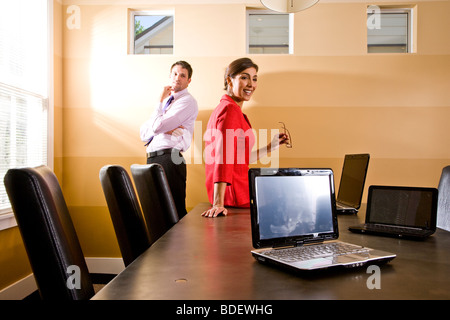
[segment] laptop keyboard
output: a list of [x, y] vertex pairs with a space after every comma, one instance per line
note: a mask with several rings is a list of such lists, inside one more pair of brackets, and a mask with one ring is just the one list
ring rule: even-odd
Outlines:
[[304, 246], [289, 248], [279, 249], [275, 249], [268, 251], [264, 252], [263, 254], [282, 261], [289, 262], [301, 261], [314, 259], [318, 258], [329, 257], [337, 256], [347, 254], [368, 253], [369, 249], [356, 245], [340, 242], [334, 242], [325, 244]]

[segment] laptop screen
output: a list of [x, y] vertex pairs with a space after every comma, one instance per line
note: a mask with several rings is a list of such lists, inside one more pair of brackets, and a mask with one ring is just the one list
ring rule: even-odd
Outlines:
[[313, 238], [325, 235], [334, 236], [337, 231], [337, 223], [334, 218], [334, 187], [332, 170], [324, 170], [282, 169], [274, 169], [275, 174], [261, 174], [260, 169], [250, 169], [250, 189], [253, 190], [251, 197], [252, 229], [257, 241], [266, 244], [295, 242], [307, 238]]
[[353, 154], [345, 156], [341, 179], [339, 186], [337, 201], [355, 208], [359, 208], [360, 206], [362, 196], [370, 157], [369, 154]]
[[401, 226], [425, 228], [435, 228], [437, 207], [437, 189], [433, 188], [399, 187], [381, 186], [370, 186], [369, 190], [368, 205], [366, 216], [366, 222], [371, 223], [394, 225]]

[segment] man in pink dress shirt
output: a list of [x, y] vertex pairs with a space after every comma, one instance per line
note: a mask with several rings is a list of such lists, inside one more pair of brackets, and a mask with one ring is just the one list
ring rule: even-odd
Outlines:
[[176, 206], [180, 219], [187, 213], [185, 204], [186, 192], [186, 163], [181, 153], [187, 150], [190, 146], [192, 139], [195, 121], [198, 114], [198, 106], [194, 97], [188, 92], [187, 88], [191, 81], [192, 73], [192, 69], [188, 62], [182, 61], [178, 61], [172, 65], [170, 72], [170, 85], [165, 86], [162, 91], [159, 104], [150, 117], [140, 128], [140, 137], [142, 141], [146, 142], [147, 150], [147, 163], [158, 163], [163, 166]]

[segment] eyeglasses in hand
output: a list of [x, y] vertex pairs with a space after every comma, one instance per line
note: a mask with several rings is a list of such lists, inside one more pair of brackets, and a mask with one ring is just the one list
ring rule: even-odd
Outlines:
[[282, 126], [282, 128], [284, 132], [284, 134], [287, 134], [288, 138], [288, 142], [286, 143], [286, 147], [288, 148], [292, 148], [292, 137], [289, 131], [286, 127], [284, 123], [283, 122], [279, 122]]

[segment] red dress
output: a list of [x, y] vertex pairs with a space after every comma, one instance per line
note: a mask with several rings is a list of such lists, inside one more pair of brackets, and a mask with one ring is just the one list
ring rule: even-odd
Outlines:
[[230, 96], [224, 95], [216, 108], [211, 114], [204, 137], [205, 143], [205, 165], [206, 187], [210, 203], [213, 203], [214, 193], [214, 183], [219, 182], [227, 182], [224, 203], [225, 206], [242, 207], [249, 207], [250, 203], [249, 195], [248, 174], [250, 153], [255, 142], [255, 137], [249, 121], [246, 115], [242, 113], [242, 110]]

